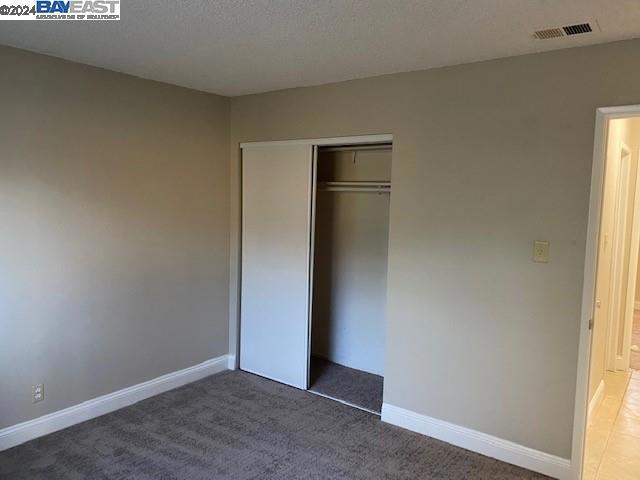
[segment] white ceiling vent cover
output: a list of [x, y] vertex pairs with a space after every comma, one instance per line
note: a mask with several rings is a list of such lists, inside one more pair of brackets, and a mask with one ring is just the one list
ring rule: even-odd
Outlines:
[[535, 31], [533, 37], [540, 40], [578, 35], [595, 32], [591, 23], [587, 22], [545, 29]]

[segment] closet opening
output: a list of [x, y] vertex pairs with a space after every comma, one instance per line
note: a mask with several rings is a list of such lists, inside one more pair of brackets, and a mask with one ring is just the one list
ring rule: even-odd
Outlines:
[[309, 390], [380, 415], [383, 392], [386, 296], [392, 145], [388, 143], [368, 145], [317, 146], [315, 210], [313, 225], [312, 291]]

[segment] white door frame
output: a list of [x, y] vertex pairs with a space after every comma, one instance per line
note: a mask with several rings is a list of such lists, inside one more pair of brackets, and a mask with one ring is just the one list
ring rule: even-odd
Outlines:
[[307, 351], [306, 360], [307, 382], [306, 389], [308, 390], [311, 386], [311, 363], [312, 341], [312, 323], [314, 276], [315, 240], [316, 210], [318, 158], [318, 145], [312, 145], [312, 180], [310, 226], [308, 269], [309, 273], [308, 284], [308, 291], [309, 293], [307, 307]]
[[367, 144], [384, 143], [389, 143], [393, 142], [393, 135], [389, 134], [372, 134], [370, 135], [347, 136], [341, 137], [329, 137], [306, 139], [278, 140], [272, 141], [244, 142], [240, 144], [240, 148], [251, 146], [286, 145], [297, 144], [307, 144], [313, 146], [330, 146], [353, 145]]
[[623, 338], [623, 348], [621, 364], [624, 370], [628, 370], [630, 366], [631, 354], [630, 349], [632, 342], [632, 335], [634, 319], [635, 301], [639, 254], [640, 250], [640, 151], [635, 155], [636, 169], [636, 173], [633, 204], [633, 215], [630, 239], [630, 249], [628, 277], [626, 281], [626, 301], [624, 315]]
[[629, 105], [631, 106], [605, 107], [596, 109], [596, 116], [589, 211], [585, 250], [584, 277], [580, 323], [579, 345], [575, 401], [573, 437], [572, 446], [571, 477], [575, 480], [580, 480], [582, 475], [585, 434], [587, 421], [588, 383], [591, 346], [591, 334], [590, 325], [594, 312], [597, 261], [604, 175], [609, 120], [636, 116], [640, 116], [640, 105]]
[[[621, 140], [616, 147], [616, 157], [620, 160], [616, 185], [614, 225], [612, 240], [612, 248], [613, 264], [607, 318], [608, 326], [607, 330], [606, 361], [607, 369], [612, 371], [629, 370], [629, 351], [625, 352], [624, 338], [629, 319], [627, 313], [628, 308], [629, 294], [633, 297], [636, 293], [631, 291], [629, 280], [632, 272], [636, 274], [637, 264], [633, 266], [633, 248], [632, 237], [627, 220], [630, 211], [634, 206], [631, 197], [631, 174], [633, 161], [631, 149]], [[627, 277], [624, 277], [625, 258], [628, 245], [630, 254]], [[619, 350], [620, 335], [623, 335], [623, 345], [621, 353]], [[635, 279], [632, 283], [635, 289]], [[634, 227], [632, 218], [631, 228]], [[638, 187], [634, 184], [634, 190]], [[633, 309], [631, 313], [633, 321]], [[627, 360], [625, 364], [625, 353]]]
[[[614, 218], [614, 225], [611, 250], [612, 256], [612, 269], [607, 316], [606, 360], [606, 368], [611, 371], [627, 370], [629, 365], [624, 366], [624, 348], [619, 352], [619, 341], [621, 332], [625, 332], [627, 319], [626, 308], [629, 292], [628, 275], [625, 279], [623, 274], [626, 249], [627, 245], [631, 248], [631, 235], [627, 236], [628, 228], [627, 218], [629, 208], [633, 208], [629, 200], [631, 179], [630, 177], [632, 164], [631, 149], [621, 140], [615, 151], [617, 157], [620, 161], [616, 183]], [[632, 269], [633, 265], [629, 264], [628, 274]]]

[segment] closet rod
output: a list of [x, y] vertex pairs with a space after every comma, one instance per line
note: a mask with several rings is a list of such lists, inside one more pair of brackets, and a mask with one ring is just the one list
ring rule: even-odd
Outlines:
[[323, 182], [319, 182], [319, 185], [329, 187], [386, 187], [391, 188], [391, 182], [387, 181], [330, 181], [325, 181]]
[[318, 187], [319, 190], [328, 191], [357, 192], [365, 192], [390, 193], [391, 187], [391, 182], [354, 181], [328, 181], [326, 182], [319, 182]]
[[320, 147], [320, 152], [328, 152], [351, 151], [362, 151], [366, 150], [373, 151], [377, 150], [384, 151], [393, 149], [391, 144], [370, 144], [368, 145], [350, 145], [340, 146]]
[[332, 192], [344, 192], [367, 193], [390, 194], [391, 192], [390, 188], [386, 187], [382, 188], [366, 187], [362, 188], [346, 187], [322, 187], [318, 190], [323, 191]]

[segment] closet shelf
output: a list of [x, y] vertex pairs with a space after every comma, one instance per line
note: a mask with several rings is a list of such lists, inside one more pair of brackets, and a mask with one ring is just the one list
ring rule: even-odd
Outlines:
[[391, 189], [391, 182], [354, 181], [327, 181], [318, 183], [318, 189], [324, 191], [356, 192], [390, 193]]

